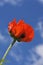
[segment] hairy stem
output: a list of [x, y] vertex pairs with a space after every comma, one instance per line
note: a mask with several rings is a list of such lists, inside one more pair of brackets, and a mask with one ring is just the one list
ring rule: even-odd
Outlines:
[[2, 65], [8, 53], [16, 41], [16, 40], [15, 38], [11, 44], [10, 44], [5, 53], [1, 60], [0, 65]]

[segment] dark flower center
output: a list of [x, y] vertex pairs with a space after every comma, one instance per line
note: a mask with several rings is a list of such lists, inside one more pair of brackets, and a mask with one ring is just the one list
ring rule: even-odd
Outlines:
[[24, 33], [17, 39], [18, 41], [19, 42], [21, 41], [19, 40], [25, 37], [25, 33]]
[[24, 38], [25, 36], [25, 34], [23, 34], [18, 38]]

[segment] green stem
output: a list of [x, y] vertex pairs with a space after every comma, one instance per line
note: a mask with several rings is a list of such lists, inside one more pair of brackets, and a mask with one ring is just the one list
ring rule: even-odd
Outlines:
[[3, 57], [2, 58], [1, 63], [0, 61], [0, 65], [2, 65], [8, 53], [16, 41], [16, 40], [15, 38], [11, 44], [10, 44]]

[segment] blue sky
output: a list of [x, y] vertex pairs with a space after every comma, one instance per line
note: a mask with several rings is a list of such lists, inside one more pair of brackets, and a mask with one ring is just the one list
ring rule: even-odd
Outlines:
[[6, 50], [12, 41], [12, 39], [9, 34], [8, 31], [8, 23], [14, 19], [15, 17], [17, 22], [21, 19], [22, 19], [27, 23], [31, 25], [34, 29], [34, 33], [35, 33], [34, 39], [30, 42], [26, 43], [27, 42], [23, 43], [25, 42], [16, 42], [14, 46], [12, 48], [8, 54], [6, 58], [6, 60], [7, 60], [9, 61], [5, 63], [4, 61], [4, 65], [43, 65], [43, 0], [0, 0], [0, 60], [2, 58]]

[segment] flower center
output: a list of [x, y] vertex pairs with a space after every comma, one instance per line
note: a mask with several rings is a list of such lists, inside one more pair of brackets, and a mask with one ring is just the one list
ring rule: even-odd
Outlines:
[[25, 37], [25, 33], [21, 34], [21, 35], [17, 40], [19, 43], [21, 39]]
[[25, 36], [25, 34], [23, 34], [18, 38], [24, 38]]

